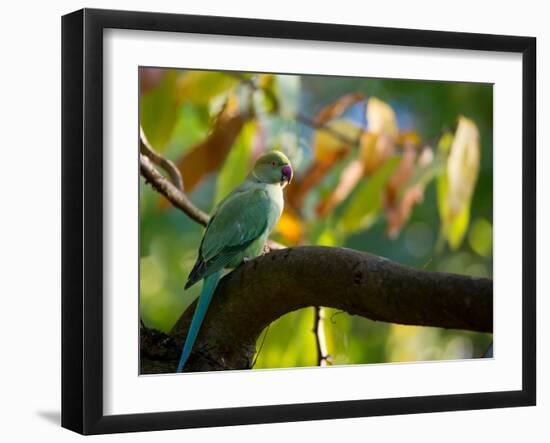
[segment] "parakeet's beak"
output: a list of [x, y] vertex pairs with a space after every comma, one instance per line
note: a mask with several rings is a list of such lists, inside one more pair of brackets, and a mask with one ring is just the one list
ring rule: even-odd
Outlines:
[[281, 186], [285, 187], [291, 181], [293, 173], [292, 168], [289, 164], [283, 166], [281, 171], [282, 173], [281, 182]]

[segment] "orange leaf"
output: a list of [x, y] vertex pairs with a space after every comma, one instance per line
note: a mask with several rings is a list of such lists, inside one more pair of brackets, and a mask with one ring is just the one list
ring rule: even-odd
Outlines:
[[317, 126], [321, 126], [327, 123], [327, 122], [340, 115], [349, 107], [358, 102], [362, 101], [365, 97], [359, 93], [351, 93], [341, 97], [337, 100], [321, 109], [317, 114], [314, 119], [314, 124]]
[[319, 203], [316, 208], [316, 212], [318, 216], [323, 217], [327, 216], [332, 210], [348, 197], [358, 183], [364, 176], [364, 165], [362, 161], [358, 160], [354, 160], [347, 165], [341, 173], [339, 183], [331, 194], [324, 200]]
[[296, 210], [300, 209], [304, 199], [308, 192], [320, 182], [327, 173], [334, 165], [336, 163], [347, 156], [350, 152], [350, 148], [346, 148], [346, 149], [328, 154], [321, 160], [316, 159], [301, 178], [294, 179], [288, 187], [286, 195], [288, 204]]
[[408, 189], [401, 193], [402, 189], [411, 178], [415, 170], [416, 156], [416, 150], [410, 145], [405, 145], [403, 155], [400, 164], [394, 173], [390, 178], [385, 188], [384, 203], [385, 212], [388, 224], [387, 229], [388, 236], [393, 239], [397, 238], [403, 226], [410, 216], [413, 206], [421, 200], [423, 196], [423, 190], [420, 186]]
[[208, 137], [189, 151], [178, 163], [178, 167], [182, 175], [184, 183], [184, 188], [188, 192], [192, 190], [199, 182], [206, 175], [217, 170], [224, 161], [228, 153], [240, 132], [247, 118], [239, 112], [239, 107], [230, 103], [218, 116]]
[[303, 236], [304, 229], [303, 224], [301, 220], [297, 215], [287, 208], [282, 214], [276, 227], [277, 232], [279, 232], [289, 243], [293, 244], [297, 244], [302, 240]]

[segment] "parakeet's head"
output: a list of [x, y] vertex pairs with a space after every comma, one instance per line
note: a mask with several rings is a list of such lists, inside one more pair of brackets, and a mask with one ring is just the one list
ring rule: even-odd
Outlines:
[[264, 183], [274, 184], [279, 183], [283, 188], [291, 181], [293, 173], [292, 167], [288, 158], [281, 151], [269, 151], [258, 158], [252, 172], [253, 176], [258, 180]]

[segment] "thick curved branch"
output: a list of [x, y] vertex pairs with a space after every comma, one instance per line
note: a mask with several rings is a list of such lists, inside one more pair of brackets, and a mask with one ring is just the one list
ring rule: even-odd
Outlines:
[[[333, 308], [374, 320], [394, 323], [493, 332], [493, 285], [491, 279], [432, 272], [407, 267], [377, 256], [349, 249], [314, 246], [304, 246], [275, 251], [244, 264], [223, 278], [217, 289], [187, 367], [191, 371], [250, 368], [255, 351], [256, 342], [263, 329], [286, 313], [309, 306], [323, 306]], [[194, 309], [192, 304], [171, 331], [178, 347], [185, 337]]]

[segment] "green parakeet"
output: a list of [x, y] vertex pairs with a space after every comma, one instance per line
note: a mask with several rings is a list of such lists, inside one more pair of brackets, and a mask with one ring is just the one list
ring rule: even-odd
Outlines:
[[258, 158], [253, 169], [242, 183], [217, 205], [207, 226], [200, 245], [197, 260], [188, 278], [185, 290], [203, 278], [203, 286], [182, 351], [177, 371], [181, 373], [190, 354], [215, 289], [225, 267], [237, 267], [244, 261], [254, 258], [261, 254], [268, 236], [277, 223], [284, 207], [283, 188], [291, 181], [293, 173], [289, 159], [280, 151], [270, 151]]

